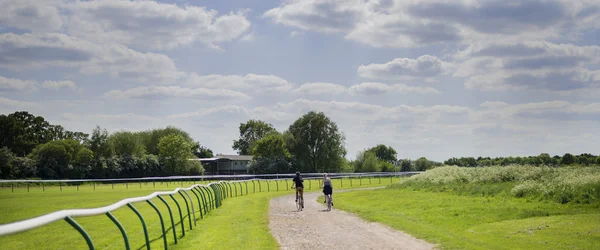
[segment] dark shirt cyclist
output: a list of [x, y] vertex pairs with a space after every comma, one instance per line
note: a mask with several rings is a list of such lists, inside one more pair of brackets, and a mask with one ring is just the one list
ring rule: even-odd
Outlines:
[[[296, 194], [296, 203], [298, 200], [299, 194], [302, 199], [303, 202], [303, 180], [300, 174], [300, 172], [296, 172], [296, 176], [293, 179], [293, 183], [292, 188], [293, 190], [295, 186]], [[304, 205], [302, 201], [302, 208], [304, 208]]]

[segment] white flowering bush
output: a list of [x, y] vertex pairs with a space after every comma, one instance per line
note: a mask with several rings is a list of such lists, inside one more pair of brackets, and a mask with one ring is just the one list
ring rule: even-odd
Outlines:
[[457, 187], [477, 184], [477, 188], [481, 190], [481, 185], [490, 184], [500, 184], [505, 183], [509, 194], [516, 197], [537, 197], [544, 199], [553, 200], [562, 203], [574, 202], [581, 203], [587, 203], [600, 202], [600, 167], [566, 167], [560, 168], [544, 166], [512, 165], [510, 166], [498, 166], [471, 168], [452, 166], [439, 167], [411, 177], [404, 180], [400, 183], [400, 187], [439, 187], [450, 186]]

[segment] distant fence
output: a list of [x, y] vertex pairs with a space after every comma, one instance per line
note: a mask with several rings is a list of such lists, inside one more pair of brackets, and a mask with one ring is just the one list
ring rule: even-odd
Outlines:
[[[95, 191], [97, 184], [110, 184], [114, 187], [115, 184], [125, 184], [129, 189], [129, 184], [136, 183], [141, 185], [151, 183], [155, 187], [157, 183], [177, 182], [189, 181], [187, 182], [204, 181], [248, 180], [266, 180], [275, 179], [280, 180], [291, 179], [296, 174], [265, 174], [253, 175], [246, 174], [242, 175], [215, 175], [183, 176], [154, 177], [132, 178], [96, 179], [76, 179], [54, 180], [4, 180], [0, 179], [0, 187], [11, 187], [12, 191], [16, 188], [23, 186], [29, 191], [30, 187], [35, 186], [41, 186], [44, 192], [46, 186], [59, 186], [61, 192], [64, 186], [76, 186], [79, 191], [79, 186], [85, 184], [90, 184]], [[363, 177], [379, 177], [402, 176], [411, 176], [422, 172], [368, 172], [366, 173], [327, 173], [331, 179], [351, 178], [361, 179]], [[302, 173], [304, 179], [317, 179], [322, 178], [323, 173]]]
[[[167, 233], [162, 213], [150, 199], [157, 198], [167, 207], [173, 233], [174, 243], [177, 244], [177, 237], [174, 216], [179, 215], [183, 237], [185, 234], [184, 217], [188, 218], [189, 229], [192, 230], [192, 216], [194, 227], [197, 223], [196, 212], [199, 212], [200, 220], [210, 211], [221, 206], [223, 200], [229, 197], [235, 197], [249, 194], [249, 183], [252, 183], [252, 193], [256, 193], [256, 183], [258, 183], [259, 192], [263, 192], [261, 182], [267, 182], [267, 192], [271, 192], [271, 183], [275, 182], [277, 191], [279, 191], [279, 183], [285, 181], [287, 191], [290, 187], [288, 182], [294, 174], [272, 174], [270, 175], [246, 175], [226, 176], [222, 175], [204, 176], [182, 176], [160, 177], [117, 179], [58, 180], [0, 180], [0, 183], [79, 183], [88, 182], [97, 183], [126, 182], [131, 181], [135, 182], [197, 180], [222, 180], [205, 185], [195, 184], [187, 188], [178, 188], [169, 192], [155, 192], [147, 196], [128, 198], [107, 206], [89, 209], [74, 209], [62, 210], [37, 217], [8, 224], [0, 225], [0, 236], [4, 236], [34, 229], [56, 221], [64, 220], [81, 234], [90, 249], [95, 249], [94, 243], [84, 228], [75, 221], [74, 217], [80, 217], [100, 215], [106, 215], [112, 221], [122, 234], [126, 249], [130, 249], [129, 238], [123, 226], [111, 212], [125, 206], [129, 208], [139, 217], [144, 233], [146, 249], [150, 250], [150, 241], [145, 219], [133, 204], [141, 202], [145, 202], [153, 208], [158, 215], [161, 225], [164, 248], [168, 250]], [[373, 179], [378, 179], [381, 185], [383, 179], [390, 178], [391, 184], [393, 177], [408, 176], [420, 173], [421, 172], [390, 172], [386, 173], [333, 173], [328, 175], [333, 179], [340, 179], [343, 188], [344, 179], [348, 179], [347, 185], [353, 186], [353, 179], [358, 179], [357, 186], [362, 186], [362, 180], [367, 177], [370, 185]], [[303, 174], [303, 176], [311, 186], [311, 180], [322, 178], [322, 174], [318, 173]], [[175, 213], [164, 197], [171, 198], [175, 202], [177, 209]], [[185, 203], [185, 211], [174, 196], [179, 194]], [[196, 199], [196, 207], [190, 192]], [[187, 210], [187, 216], [183, 215]]]

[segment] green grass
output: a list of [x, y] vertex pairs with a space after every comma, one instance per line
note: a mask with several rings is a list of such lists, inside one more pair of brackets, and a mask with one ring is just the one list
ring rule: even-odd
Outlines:
[[[197, 227], [193, 225], [193, 230], [189, 231], [188, 219], [184, 217], [184, 225], [186, 229], [186, 236], [181, 239], [181, 224], [178, 215], [174, 217], [177, 235], [180, 240], [175, 246], [171, 229], [171, 223], [166, 206], [158, 199], [151, 200], [160, 210], [168, 230], [167, 234], [168, 244], [181, 249], [190, 248], [211, 248], [226, 244], [236, 245], [234, 236], [249, 239], [255, 239], [255, 247], [271, 248], [273, 240], [268, 230], [255, 230], [267, 224], [268, 201], [270, 197], [292, 193], [290, 189], [291, 181], [277, 181], [248, 183], [248, 190], [244, 184], [235, 186], [238, 195], [247, 193], [251, 195], [226, 199], [222, 207], [209, 213], [204, 219], [200, 219], [200, 213], [196, 213]], [[63, 187], [62, 192], [58, 186], [34, 187], [21, 186], [13, 191], [10, 187], [0, 189], [0, 225], [38, 216], [63, 209], [90, 208], [106, 206], [125, 198], [147, 195], [155, 191], [170, 191], [178, 187], [189, 187], [194, 182], [172, 183], [156, 183], [156, 188], [152, 183], [144, 184], [135, 183], [112, 185], [97, 185], [95, 191], [93, 186], [88, 184], [80, 186], [78, 191], [76, 186]], [[86, 248], [85, 240], [63, 220], [29, 231], [7, 236], [0, 236], [0, 246], [4, 249], [79, 249]], [[97, 249], [122, 249], [124, 245], [121, 234], [115, 225], [105, 215], [75, 218], [90, 235]], [[124, 207], [113, 212], [114, 216], [122, 223], [129, 236], [132, 249], [139, 249], [145, 246], [142, 226], [137, 216], [128, 208]], [[161, 226], [156, 212], [146, 203], [136, 203], [135, 205], [145, 218], [150, 236], [152, 248], [163, 249]], [[398, 178], [374, 178], [370, 179], [355, 179], [333, 180], [333, 184], [336, 189], [377, 186], [398, 182]], [[319, 180], [305, 180], [305, 188], [307, 192], [319, 190]], [[248, 230], [237, 230], [235, 235], [227, 235], [221, 232], [223, 228], [248, 228]], [[181, 196], [175, 195], [185, 215], [186, 213], [185, 203]], [[166, 199], [175, 213], [177, 213], [176, 204], [170, 199]], [[197, 203], [194, 196], [190, 193], [196, 207]], [[232, 243], [222, 243], [223, 239]], [[195, 243], [186, 243], [191, 240]]]
[[[478, 189], [474, 185], [459, 194], [451, 188], [447, 190], [427, 191], [416, 188], [397, 186], [389, 189], [350, 192], [335, 194], [335, 208], [355, 213], [366, 220], [380, 222], [435, 244], [439, 244], [442, 249], [593, 249], [600, 245], [600, 205], [562, 204], [554, 202], [515, 198], [498, 191], [493, 195], [472, 191]], [[488, 188], [479, 185], [480, 190], [505, 190], [501, 183]]]
[[270, 193], [262, 193], [226, 200], [223, 207], [216, 210], [206, 219], [198, 222], [198, 227], [194, 229], [200, 231], [192, 237], [182, 240], [180, 244], [176, 245], [175, 249], [278, 249], [279, 245], [269, 232], [268, 223], [268, 208], [270, 199], [274, 197], [284, 195], [290, 193], [276, 192]]

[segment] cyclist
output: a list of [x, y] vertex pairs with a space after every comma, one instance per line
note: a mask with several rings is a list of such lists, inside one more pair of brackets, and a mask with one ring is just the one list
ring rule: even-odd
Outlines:
[[[296, 194], [296, 202], [298, 202], [299, 193], [303, 202], [303, 180], [301, 176], [299, 170], [298, 172], [297, 170], [296, 175], [293, 179], [293, 184], [291, 188], [294, 189], [295, 186]], [[302, 201], [302, 208], [304, 208], [304, 205]]]
[[329, 178], [327, 173], [324, 174], [323, 183], [323, 192], [325, 196], [325, 198], [324, 204], [325, 202], [326, 204], [327, 198], [326, 196], [329, 195], [331, 196], [331, 204], [333, 207], [333, 203], [332, 194], [333, 190], [331, 182], [331, 179]]

